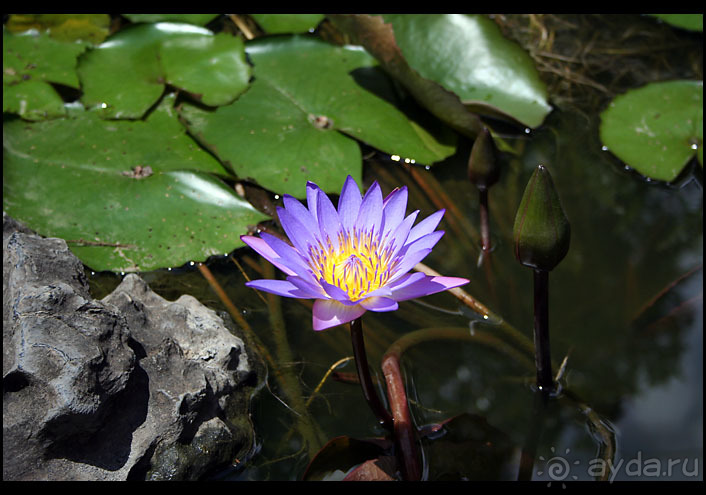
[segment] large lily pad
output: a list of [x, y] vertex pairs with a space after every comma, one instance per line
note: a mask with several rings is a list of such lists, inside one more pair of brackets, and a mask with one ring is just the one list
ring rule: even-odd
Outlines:
[[530, 57], [516, 44], [504, 38], [496, 25], [485, 16], [458, 14], [438, 14], [362, 15], [337, 14], [328, 16], [332, 22], [376, 57], [387, 71], [409, 90], [416, 100], [439, 118], [465, 135], [474, 138], [483, 128], [476, 114], [500, 117], [531, 127], [537, 127], [551, 110], [544, 85], [541, 81]]
[[467, 107], [478, 113], [500, 113], [515, 119], [528, 127], [538, 127], [551, 110], [547, 100], [546, 88], [539, 77], [531, 57], [517, 44], [504, 38], [498, 26], [486, 16], [463, 14], [385, 14], [384, 21], [392, 25], [396, 41], [405, 59], [422, 77], [435, 81], [458, 96]]
[[85, 44], [56, 41], [47, 34], [34, 32], [25, 34], [13, 35], [3, 31], [3, 112], [15, 113], [28, 120], [39, 120], [58, 117], [66, 114], [63, 100], [50, 83], [56, 83], [75, 88], [80, 87], [76, 72], [77, 58], [86, 48]]
[[207, 24], [220, 15], [218, 14], [183, 14], [170, 13], [166, 14], [121, 14], [133, 23], [151, 23], [162, 22], [185, 23], [203, 26]]
[[244, 201], [214, 175], [227, 173], [221, 165], [187, 136], [170, 107], [175, 98], [170, 97], [144, 121], [104, 121], [93, 112], [75, 112], [76, 117], [30, 124], [17, 120], [4, 124], [3, 209], [42, 235], [62, 237], [80, 259], [94, 270], [141, 271], [180, 265], [191, 260], [201, 261], [210, 255], [226, 253], [243, 245], [238, 237], [265, 217]]
[[267, 34], [281, 34], [304, 33], [314, 29], [324, 18], [324, 14], [249, 14]]
[[164, 91], [166, 82], [192, 94], [206, 105], [222, 105], [231, 102], [246, 89], [250, 75], [250, 69], [245, 59], [242, 39], [222, 33], [216, 34], [207, 29], [188, 24], [166, 23], [140, 24], [126, 28], [83, 56], [79, 66], [79, 74], [84, 94], [82, 100], [86, 106], [100, 108], [103, 118], [141, 118], [151, 106], [155, 104]]
[[703, 81], [679, 80], [653, 83], [627, 92], [614, 99], [609, 106], [601, 115], [600, 135], [603, 143], [610, 151], [628, 165], [649, 178], [665, 181], [673, 181], [695, 155], [703, 166]]
[[436, 82], [423, 77], [405, 60], [397, 43], [391, 25], [384, 22], [382, 16], [358, 14], [329, 14], [328, 17], [331, 22], [350, 37], [354, 42], [362, 46], [380, 62], [382, 68], [404, 87], [418, 103], [446, 124], [468, 137], [474, 138], [483, 130], [483, 124], [477, 115], [471, 112], [464, 106], [459, 97]]
[[183, 107], [182, 114], [191, 132], [223, 162], [231, 165], [237, 176], [255, 179], [260, 185], [275, 192], [303, 197], [307, 180], [313, 180], [327, 192], [338, 192], [347, 174], [361, 178], [361, 156], [358, 144], [347, 136], [353, 137], [387, 153], [427, 164], [439, 161], [453, 153], [455, 143], [446, 143], [409, 118], [389, 102], [368, 91], [356, 82], [355, 75], [368, 79], [385, 78], [384, 74], [376, 70], [377, 62], [368, 54], [358, 47], [339, 47], [307, 37], [292, 36], [262, 39], [248, 44], [246, 50], [253, 63], [254, 81], [248, 91], [232, 104], [210, 111], [187, 105]]

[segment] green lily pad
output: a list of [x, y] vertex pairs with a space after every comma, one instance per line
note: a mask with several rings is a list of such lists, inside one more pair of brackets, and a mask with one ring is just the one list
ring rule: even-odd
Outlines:
[[671, 181], [675, 179], [691, 159], [696, 156], [703, 167], [703, 81], [678, 80], [653, 83], [627, 92], [615, 98], [601, 115], [600, 136], [604, 145], [622, 161], [643, 175], [656, 180]]
[[53, 39], [45, 33], [31, 33], [14, 35], [3, 32], [3, 83], [10, 84], [28, 80], [38, 80], [56, 83], [79, 89], [79, 80], [76, 73], [77, 57], [86, 50], [86, 44], [61, 42]]
[[9, 32], [16, 33], [31, 30], [48, 33], [52, 38], [62, 41], [72, 42], [80, 40], [94, 44], [99, 44], [109, 35], [111, 19], [108, 14], [11, 14], [6, 24], [6, 28]]
[[220, 15], [221, 14], [120, 14], [134, 23], [153, 23], [162, 22], [185, 23], [201, 26], [204, 26]]
[[393, 105], [360, 86], [354, 77], [376, 78], [385, 76], [374, 68], [378, 65], [371, 56], [358, 47], [338, 47], [312, 38], [293, 36], [261, 39], [247, 44], [246, 51], [253, 64], [254, 81], [248, 91], [232, 104], [210, 112], [184, 104], [181, 113], [191, 133], [215, 154], [224, 163], [228, 163], [239, 177], [253, 179], [262, 186], [276, 192], [303, 197], [307, 180], [312, 180], [327, 192], [338, 192], [348, 173], [360, 179], [362, 163], [359, 146], [352, 137], [389, 154], [427, 164], [439, 161], [453, 153], [454, 145], [442, 141], [419, 124], [410, 120]]
[[85, 50], [86, 44], [61, 42], [53, 39], [46, 33], [32, 33], [13, 35], [3, 30], [3, 112], [14, 113], [28, 120], [39, 120], [64, 116], [66, 112], [63, 100], [50, 83], [56, 83], [75, 88], [80, 87], [76, 73], [77, 57]]
[[441, 121], [460, 133], [473, 139], [482, 132], [484, 125], [478, 116], [467, 109], [457, 95], [449, 91], [436, 82], [422, 77], [417, 71], [410, 66], [403, 56], [394, 36], [391, 24], [386, 24], [381, 16], [360, 14], [330, 14], [326, 17], [340, 30], [350, 37], [353, 42], [362, 46], [377, 59], [383, 69], [401, 85], [418, 103]]
[[325, 16], [322, 14], [249, 14], [265, 32], [269, 34], [282, 34], [305, 33], [316, 28]]
[[673, 26], [693, 31], [703, 31], [703, 14], [648, 14], [660, 19], [665, 22]]
[[4, 125], [3, 206], [5, 211], [42, 235], [65, 238], [73, 252], [88, 266], [97, 271], [145, 271], [163, 267], [178, 266], [191, 260], [202, 261], [210, 255], [227, 253], [243, 245], [239, 236], [265, 217], [237, 195], [214, 175], [227, 173], [221, 165], [187, 136], [171, 107], [174, 96], [168, 98], [144, 121], [108, 121], [100, 119], [96, 112], [73, 112], [77, 117], [32, 123], [15, 120]]
[[529, 55], [517, 44], [504, 38], [498, 26], [485, 15], [451, 14], [385, 14], [384, 21], [392, 25], [395, 39], [405, 59], [422, 77], [436, 82], [457, 95], [468, 108], [480, 114], [502, 114], [532, 128], [539, 126], [551, 109], [547, 99], [547, 92]]
[[207, 105], [222, 105], [231, 102], [247, 88], [250, 70], [245, 58], [242, 39], [224, 34], [215, 35], [209, 30], [188, 24], [159, 23], [155, 24], [138, 24], [124, 29], [82, 57], [78, 70], [84, 93], [81, 99], [86, 106], [100, 108], [103, 118], [121, 118], [132, 119], [141, 118], [151, 106], [155, 104], [164, 91], [165, 83], [169, 83], [193, 95]]
[[52, 86], [46, 82], [34, 80], [28, 80], [12, 85], [7, 85], [3, 87], [3, 112], [12, 113], [16, 114], [24, 119], [34, 121], [63, 117], [67, 113], [62, 99]]

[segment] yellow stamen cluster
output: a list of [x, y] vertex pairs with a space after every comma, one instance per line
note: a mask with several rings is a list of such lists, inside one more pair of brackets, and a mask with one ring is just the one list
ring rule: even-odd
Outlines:
[[339, 233], [337, 246], [328, 238], [325, 244], [321, 243], [315, 246], [311, 246], [309, 252], [310, 266], [316, 277], [343, 290], [349, 297], [351, 301], [356, 301], [362, 298], [367, 294], [384, 286], [389, 279], [395, 264], [391, 257], [391, 246], [381, 246], [381, 241], [376, 233], [371, 231], [362, 233], [352, 232], [343, 232]]

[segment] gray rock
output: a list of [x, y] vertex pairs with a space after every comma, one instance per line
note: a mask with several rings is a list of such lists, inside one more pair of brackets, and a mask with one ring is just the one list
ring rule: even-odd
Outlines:
[[102, 300], [91, 299], [83, 266], [61, 239], [44, 239], [16, 226], [3, 216], [3, 474], [4, 480], [62, 480], [199, 479], [239, 457], [246, 456], [253, 444], [253, 430], [248, 418], [248, 402], [256, 385], [260, 364], [240, 339], [229, 316], [215, 313], [187, 294], [170, 303], [153, 292], [138, 275], [129, 274], [113, 292]]

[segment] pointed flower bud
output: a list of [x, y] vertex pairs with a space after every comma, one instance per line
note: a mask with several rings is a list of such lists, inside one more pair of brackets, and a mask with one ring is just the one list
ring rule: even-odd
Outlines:
[[570, 240], [570, 226], [564, 212], [549, 172], [544, 166], [539, 165], [535, 170], [527, 185], [516, 215], [513, 232], [515, 255], [522, 264], [537, 269], [550, 271], [564, 258], [568, 251]]
[[496, 149], [494, 141], [487, 128], [485, 128], [478, 135], [473, 145], [469, 159], [468, 166], [468, 179], [480, 189], [485, 189], [491, 186], [498, 181], [500, 172], [496, 158]]

